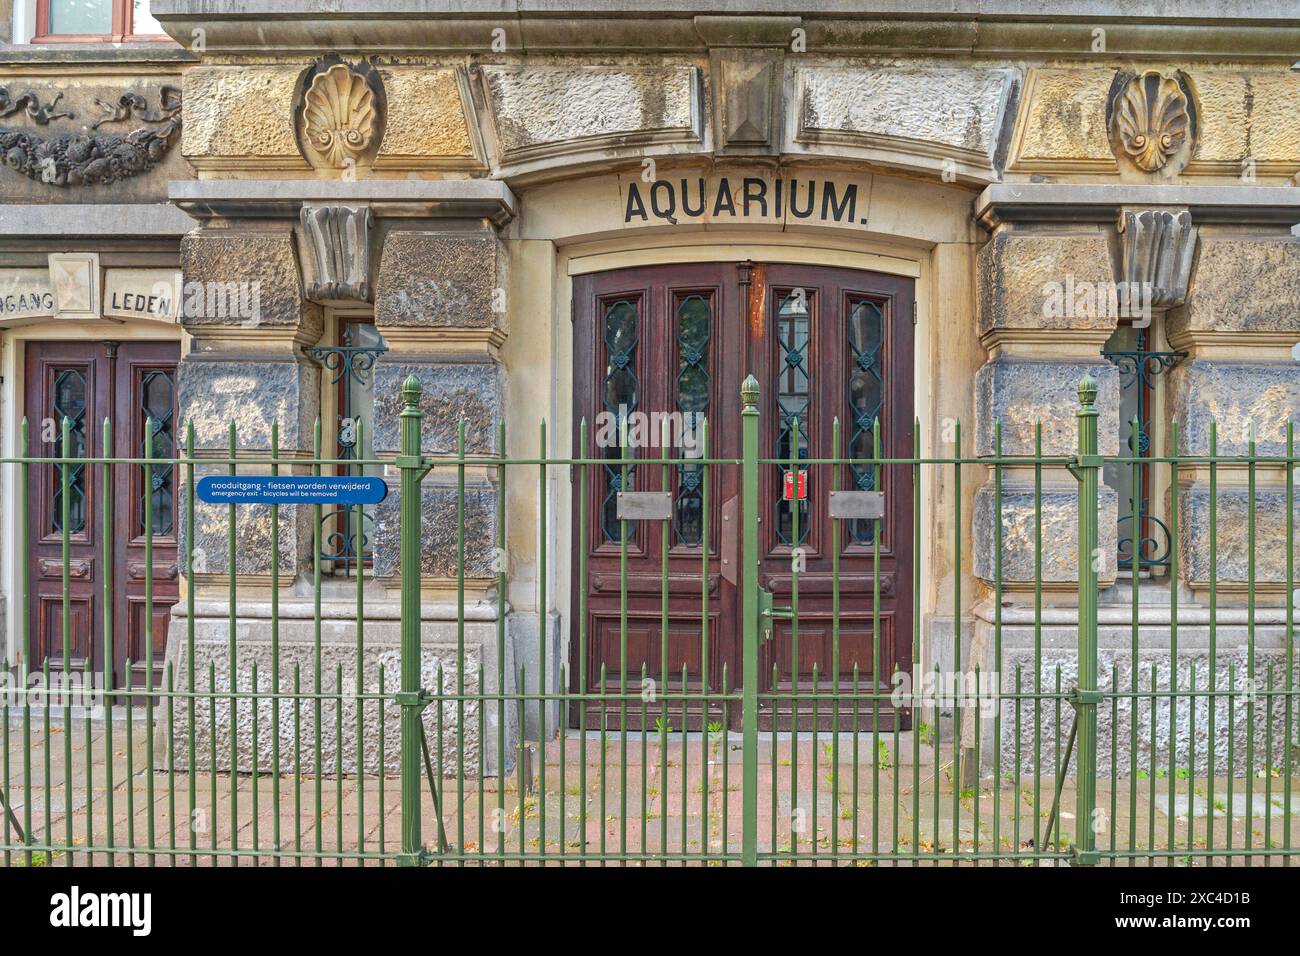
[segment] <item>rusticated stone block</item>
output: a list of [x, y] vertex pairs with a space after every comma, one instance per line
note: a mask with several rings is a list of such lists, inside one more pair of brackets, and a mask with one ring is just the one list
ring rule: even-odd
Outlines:
[[1292, 120], [1300, 99], [1300, 76], [1283, 64], [1225, 69], [1197, 70], [1194, 76], [1198, 105], [1199, 133], [1194, 163], [1224, 165], [1235, 175], [1240, 175], [1245, 160], [1252, 160], [1261, 167], [1279, 166], [1289, 172], [1300, 164], [1300, 127]]
[[995, 455], [994, 422], [1002, 421], [1002, 450], [1004, 455], [1033, 455], [1035, 450], [1035, 422], [1041, 421], [1044, 456], [1074, 455], [1077, 451], [1077, 413], [1079, 409], [1078, 382], [1088, 373], [1099, 383], [1097, 398], [1099, 454], [1118, 455], [1120, 382], [1118, 369], [1109, 363], [1067, 363], [1012, 358], [1004, 355], [980, 368], [976, 375], [975, 398], [976, 454], [982, 456]]
[[301, 329], [318, 337], [321, 327], [320, 309], [304, 299], [297, 253], [289, 233], [240, 233], [227, 235], [187, 234], [181, 241], [180, 254], [184, 285], [182, 324], [186, 330], [199, 335], [205, 328]]
[[564, 152], [572, 149], [572, 141], [608, 140], [611, 145], [641, 142], [699, 142], [702, 137], [701, 73], [696, 66], [667, 64], [639, 66], [486, 65], [481, 68], [482, 82], [500, 146], [507, 162], [519, 161], [551, 151]]
[[290, 119], [301, 66], [202, 66], [186, 71], [184, 78], [185, 122], [182, 137], [183, 153], [196, 161], [210, 157], [278, 159], [306, 165], [299, 152]]
[[[458, 564], [457, 541], [457, 488], [442, 483], [454, 477], [454, 470], [435, 469], [434, 476], [426, 479], [421, 485], [421, 573], [425, 576], [444, 579], [456, 577]], [[496, 574], [495, 551], [497, 538], [496, 488], [467, 484], [464, 503], [465, 541], [465, 573], [468, 578], [486, 578]], [[392, 577], [399, 574], [401, 491], [393, 485], [385, 501], [375, 507], [373, 531], [374, 554], [373, 565], [376, 577]]]
[[[239, 576], [270, 576], [273, 548], [278, 549], [280, 574], [285, 585], [291, 582], [295, 574], [312, 567], [311, 509], [292, 505], [279, 505], [277, 539], [272, 537], [272, 506], [261, 504], [242, 504], [234, 508], [234, 530], [235, 538], [234, 573]], [[230, 509], [228, 505], [208, 504], [196, 499], [194, 508], [193, 571], [200, 583], [206, 575], [224, 581], [230, 572], [229, 532], [230, 526]], [[182, 482], [178, 496], [178, 545], [181, 572], [186, 572], [185, 556], [190, 545], [185, 515], [189, 500], [189, 486]], [[227, 466], [195, 465], [195, 481], [207, 475], [228, 475]]]
[[231, 421], [235, 423], [237, 448], [270, 450], [272, 422], [279, 422], [279, 445], [282, 450], [310, 449], [315, 419], [319, 415], [320, 373], [316, 365], [295, 361], [206, 360], [191, 353], [179, 365], [179, 418], [183, 424], [193, 422], [197, 449], [225, 449], [228, 445], [228, 431]]
[[1217, 422], [1217, 450], [1220, 455], [1244, 455], [1248, 453], [1252, 422], [1259, 456], [1285, 455], [1287, 422], [1300, 418], [1300, 366], [1292, 363], [1237, 363], [1195, 359], [1182, 363], [1171, 371], [1172, 411], [1179, 423], [1178, 453], [1188, 455], [1209, 455], [1211, 422]]
[[[1005, 586], [1031, 586], [1035, 581], [1038, 552], [1037, 538], [1041, 533], [1041, 554], [1042, 580], [1045, 585], [1072, 585], [1078, 582], [1078, 500], [1076, 490], [1045, 489], [1042, 496], [1041, 525], [1033, 488], [1003, 482], [1001, 506], [1002, 548], [1002, 581]], [[996, 580], [997, 520], [994, 483], [989, 480], [976, 493], [974, 504], [973, 549], [976, 576], [990, 583]], [[1099, 491], [1098, 564], [1099, 585], [1104, 588], [1114, 581], [1116, 575], [1118, 496], [1113, 489], [1101, 484]]]
[[461, 98], [455, 70], [418, 67], [395, 67], [381, 70], [388, 108], [384, 135], [379, 152], [380, 161], [387, 158], [463, 157], [473, 159], [473, 145]]
[[1186, 305], [1170, 313], [1167, 332], [1176, 338], [1181, 332], [1296, 332], [1300, 338], [1300, 239], [1251, 239], [1202, 237]]
[[[1207, 588], [1212, 579], [1220, 585], [1246, 585], [1250, 581], [1252, 554], [1250, 543], [1250, 496], [1248, 490], [1239, 488], [1225, 489], [1220, 480], [1216, 504], [1215, 562], [1210, 562], [1210, 524], [1211, 500], [1207, 484], [1198, 482], [1189, 488], [1181, 489], [1179, 499], [1179, 570], [1184, 581], [1192, 586]], [[1254, 526], [1255, 545], [1253, 553], [1255, 583], [1260, 586], [1284, 585], [1287, 579], [1286, 570], [1287, 539], [1285, 490], [1278, 488], [1263, 489], [1256, 487]], [[1293, 527], [1300, 528], [1300, 500], [1293, 501]], [[1294, 538], [1289, 543], [1300, 568], [1300, 548]]]
[[400, 450], [400, 413], [404, 405], [401, 391], [402, 383], [412, 374], [423, 384], [420, 408], [423, 414], [420, 449], [425, 454], [454, 454], [456, 450], [458, 422], [463, 417], [466, 422], [466, 453], [479, 455], [496, 453], [498, 424], [502, 415], [502, 370], [494, 363], [429, 364], [388, 361], [381, 357], [375, 367], [375, 382], [373, 447], [378, 451], [395, 452]]
[[820, 137], [866, 143], [874, 141], [892, 144], [909, 141], [924, 144], [927, 150], [946, 147], [958, 154], [975, 154], [991, 165], [997, 146], [1003, 112], [1012, 89], [1015, 73], [1006, 69], [903, 67], [893, 63], [886, 67], [799, 66], [795, 73], [804, 93], [798, 107], [796, 137], [801, 141], [814, 141]]
[[[1191, 769], [1199, 777], [1208, 773], [1208, 756], [1213, 751], [1219, 775], [1229, 766], [1228, 755], [1235, 752], [1238, 769], [1249, 745], [1253, 745], [1258, 768], [1282, 766], [1288, 754], [1285, 706], [1265, 693], [1249, 694], [1247, 635], [1243, 626], [1218, 625], [1219, 646], [1213, 671], [1203, 643], [1206, 626], [1181, 624], [1178, 642], [1196, 645], [1193, 650], [1181, 650], [1172, 662], [1167, 646], [1169, 628], [1142, 625], [1139, 643], [1143, 649], [1135, 667], [1130, 648], [1131, 626], [1099, 628], [1098, 684], [1127, 691], [1135, 680], [1140, 691], [1136, 699], [1121, 694], [1112, 706], [1098, 707], [1097, 765], [1107, 769], [1114, 760], [1117, 776], [1170, 774], [1170, 750], [1176, 769]], [[1042, 639], [1046, 649], [1039, 660], [1034, 659], [1032, 627], [1004, 628], [1003, 687], [1015, 692], [1015, 674], [1019, 667], [1021, 693], [1034, 690], [1036, 673], [1043, 690], [1054, 688], [1059, 673], [1062, 688], [1074, 687], [1078, 680], [1077, 625], [1043, 628]], [[1021, 773], [1034, 774], [1036, 759], [1049, 768], [1059, 762], [1054, 713], [1027, 697], [1003, 699], [1001, 728], [1002, 768], [1012, 768], [1019, 754]], [[1262, 643], [1255, 656], [1257, 690], [1279, 692], [1286, 687], [1286, 655], [1275, 635], [1281, 628], [1260, 628], [1257, 635]], [[1199, 785], [1192, 799], [1195, 814], [1203, 817], [1211, 807], [1206, 785]], [[1226, 785], [1220, 776], [1214, 797], [1218, 817], [1227, 805]], [[1243, 785], [1239, 777], [1233, 802], [1234, 817], [1244, 816]], [[1213, 726], [1210, 722], [1207, 690], [1211, 684], [1218, 690]], [[983, 714], [983, 726], [991, 742], [992, 714]], [[1174, 807], [1182, 814], [1188, 798], [1180, 793]], [[1194, 683], [1199, 692], [1194, 705], [1186, 692]], [[1168, 692], [1174, 681], [1183, 696], [1171, 697]], [[986, 749], [985, 767], [993, 766], [994, 754]], [[1266, 684], [1270, 662], [1274, 666], [1272, 687]], [[1228, 681], [1235, 668], [1235, 685]], [[1167, 789], [1156, 800], [1167, 799]]]
[[1103, 330], [1116, 328], [1118, 312], [1112, 306], [1110, 292], [1114, 285], [1110, 252], [1106, 238], [1100, 233], [1077, 235], [1051, 235], [1000, 233], [982, 247], [978, 254], [979, 333], [1003, 329]]
[[[291, 773], [299, 761], [302, 773], [357, 774], [361, 759], [366, 773], [377, 774], [382, 753], [384, 771], [391, 775], [400, 769], [400, 707], [391, 699], [400, 679], [399, 623], [393, 609], [367, 607], [360, 679], [363, 694], [378, 695], [382, 687], [388, 699], [356, 699], [358, 660], [355, 614], [336, 608], [323, 622], [323, 639], [317, 652], [311, 614], [282, 613], [278, 641], [280, 694], [291, 691], [296, 667], [303, 692], [314, 692], [313, 675], [318, 653], [322, 677], [318, 728], [315, 701], [302, 698], [296, 710], [292, 699], [280, 698], [277, 723], [272, 698], [276, 683], [266, 606], [241, 610], [233, 681], [229, 662], [228, 623], [223, 614], [200, 614], [195, 621], [194, 661], [200, 705], [192, 728], [185, 707], [176, 707], [172, 757], [178, 770], [191, 769], [188, 741], [193, 732], [194, 770], [229, 770], [233, 761], [240, 772], [258, 771]], [[423, 620], [420, 685], [435, 695], [440, 689], [447, 697], [424, 710], [422, 717], [430, 740], [439, 740], [446, 765], [474, 775], [481, 765], [486, 776], [512, 771], [519, 730], [515, 709], [497, 707], [479, 696], [514, 691], [512, 646], [504, 644], [506, 687], [497, 688], [496, 622], [467, 622], [463, 671], [458, 660], [456, 622]], [[166, 659], [183, 690], [189, 666], [187, 621], [179, 614], [170, 621]], [[231, 700], [230, 690], [254, 691], [253, 666], [259, 698]], [[297, 746], [297, 738], [316, 740], [318, 729], [321, 766], [315, 767], [315, 746]], [[453, 699], [462, 675], [467, 698], [461, 705]], [[498, 752], [503, 751], [504, 765], [499, 767]], [[168, 743], [160, 739], [162, 754]]]
[[502, 245], [493, 234], [395, 231], [385, 238], [376, 290], [375, 319], [377, 327], [430, 328], [492, 328], [504, 311], [505, 253]]
[[1029, 101], [1024, 122], [1020, 124], [1017, 153], [1013, 158], [1012, 168], [1053, 169], [1059, 164], [1083, 163], [1104, 169], [1114, 169], [1114, 159], [1107, 140], [1106, 104], [1116, 71], [1106, 67], [1084, 69], [1070, 68], [1036, 68], [1029, 72], [1024, 95]]

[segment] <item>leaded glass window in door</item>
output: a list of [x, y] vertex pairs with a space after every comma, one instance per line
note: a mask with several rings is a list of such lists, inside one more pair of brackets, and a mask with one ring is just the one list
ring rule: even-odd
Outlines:
[[[689, 294], [678, 301], [676, 311], [677, 372], [675, 382], [676, 409], [681, 415], [678, 447], [682, 458], [703, 458], [701, 442], [704, 422], [708, 412], [712, 383], [709, 366], [709, 349], [713, 320], [711, 299], [701, 294]], [[678, 465], [678, 485], [674, 501], [674, 527], [677, 543], [691, 547], [700, 547], [704, 539], [703, 516], [703, 469], [699, 464]]]
[[[812, 410], [811, 376], [809, 360], [812, 330], [812, 304], [810, 295], [803, 289], [793, 289], [774, 297], [776, 308], [775, 334], [777, 343], [775, 374], [775, 389], [777, 412], [777, 434], [774, 457], [782, 461], [796, 464], [778, 464], [777, 488], [783, 487], [785, 472], [802, 466], [797, 463], [809, 457], [809, 416]], [[776, 534], [780, 543], [791, 546], [803, 543], [809, 535], [808, 500], [798, 501], [798, 532], [796, 541], [794, 510], [796, 502], [778, 499], [776, 503]]]
[[[86, 438], [87, 378], [84, 369], [67, 368], [54, 371], [52, 403], [53, 421], [49, 429], [55, 437], [47, 445], [51, 458], [64, 456], [63, 429], [66, 421], [69, 438], [67, 456], [73, 459], [83, 459], [86, 454]], [[86, 476], [84, 463], [79, 461], [67, 466], [67, 530], [75, 534], [84, 531], [86, 520]], [[52, 533], [63, 533], [64, 490], [63, 465], [49, 469], [53, 485], [51, 498], [52, 512], [48, 526]]]
[[[849, 465], [850, 489], [871, 491], [878, 490], [878, 467], [866, 459], [875, 458], [880, 417], [884, 399], [883, 360], [884, 340], [883, 336], [884, 318], [881, 306], [874, 302], [863, 300], [849, 303], [846, 318], [847, 370], [846, 393], [848, 407], [847, 454], [851, 460]], [[857, 544], [872, 544], [876, 521], [867, 519], [853, 519], [848, 525], [850, 539]]]
[[149, 494], [152, 530], [154, 535], [171, 535], [174, 527], [174, 466], [171, 460], [175, 452], [175, 373], [171, 369], [147, 371], [139, 381], [138, 410], [143, 438], [140, 456], [156, 458], [157, 464], [141, 465], [146, 474], [138, 509], [138, 534], [145, 534], [145, 511], [143, 497]]
[[[635, 467], [620, 460], [635, 458], [635, 450], [628, 441], [629, 417], [637, 410], [641, 395], [641, 383], [637, 374], [637, 356], [641, 322], [638, 305], [626, 298], [605, 305], [601, 318], [601, 336], [605, 350], [605, 365], [601, 388], [603, 410], [611, 427], [600, 430], [607, 436], [603, 443], [603, 457], [619, 463], [604, 465], [605, 494], [602, 501], [601, 526], [606, 540], [621, 543], [623, 539], [623, 522], [617, 517], [617, 493], [625, 487], [630, 490], [634, 487]], [[634, 522], [626, 522], [628, 535], [632, 535]]]

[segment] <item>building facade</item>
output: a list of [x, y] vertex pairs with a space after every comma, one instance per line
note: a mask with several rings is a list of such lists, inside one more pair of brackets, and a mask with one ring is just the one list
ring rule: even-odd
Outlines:
[[[425, 454], [456, 455], [460, 420], [468, 456], [602, 458], [599, 417], [677, 413], [688, 429], [707, 419], [714, 456], [738, 456], [741, 380], [752, 373], [761, 384], [762, 446], [775, 458], [835, 455], [982, 459], [1074, 455], [1079, 379], [1096, 379], [1102, 455], [1208, 455], [1214, 420], [1219, 454], [1281, 454], [1300, 403], [1300, 71], [1300, 11], [1293, 3], [1189, 0], [1178, 9], [1127, 2], [873, 3], [482, 2], [317, 4], [299, 2], [2, 0], [13, 41], [0, 48], [0, 440], [8, 458], [28, 447], [56, 457], [63, 418], [70, 419], [75, 454], [106, 454], [100, 424], [111, 417], [113, 454], [177, 455], [191, 426], [196, 456], [336, 457], [340, 473], [382, 475], [397, 452], [403, 380], [421, 381]], [[93, 467], [72, 488], [74, 658], [96, 662], [103, 614], [119, 615], [114, 668], [144, 659], [183, 670], [192, 592], [197, 658], [222, 679], [233, 627], [244, 667], [268, 662], [273, 603], [285, 659], [310, 664], [316, 633], [347, 682], [396, 654], [397, 496], [363, 514], [280, 508], [240, 507], [231, 547], [225, 506], [198, 504], [189, 541], [181, 471], [161, 464], [150, 471], [153, 565], [140, 557], [144, 488], [119, 487], [114, 533], [103, 537]], [[1011, 463], [994, 473], [977, 462], [957, 471], [844, 473], [860, 489], [883, 490], [893, 539], [879, 556], [868, 523], [848, 525], [836, 574], [859, 589], [844, 645], [883, 682], [896, 670], [962, 667], [1071, 666], [1077, 618], [1077, 490], [1067, 473]], [[492, 466], [466, 468], [464, 615], [459, 614], [455, 476], [426, 481], [422, 497], [425, 683], [452, 678], [462, 637], [469, 682], [571, 682], [582, 653], [591, 690], [599, 665], [620, 668], [620, 490], [637, 481], [612, 469], [580, 487], [563, 468], [508, 485], [502, 513]], [[1220, 659], [1285, 658], [1291, 539], [1282, 480], [1219, 468], [1214, 549], [1210, 548], [1209, 469], [1108, 466], [1100, 505], [1101, 661], [1129, 681], [1130, 649], [1195, 673], [1213, 631]], [[0, 567], [9, 660], [28, 626], [34, 667], [62, 643], [58, 482], [37, 469], [29, 495], [12, 466], [4, 472]], [[772, 467], [760, 577], [780, 598], [793, 550], [806, 549], [808, 582], [830, 579], [829, 531], [818, 474], [797, 514]], [[704, 487], [684, 464], [670, 480], [673, 572], [686, 592], [706, 537], [724, 558], [729, 479]], [[632, 666], [660, 659], [659, 539], [644, 525], [627, 568]], [[739, 665], [734, 578], [719, 564], [708, 574], [711, 672]], [[699, 671], [700, 606], [673, 587], [670, 670]], [[366, 591], [366, 658], [354, 660], [356, 575]], [[815, 622], [829, 591], [812, 583], [803, 607]], [[828, 667], [813, 624], [804, 666]], [[863, 584], [878, 570], [887, 583], [873, 610]], [[507, 730], [536, 738], [542, 720], [530, 714]], [[151, 577], [156, 614], [146, 622], [139, 594]], [[1187, 739], [1226, 741], [1226, 731], [1199, 726]], [[549, 729], [578, 715], [555, 706]]]

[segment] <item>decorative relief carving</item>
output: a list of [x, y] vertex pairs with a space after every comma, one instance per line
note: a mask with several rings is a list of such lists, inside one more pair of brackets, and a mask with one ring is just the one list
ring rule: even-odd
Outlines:
[[307, 71], [296, 127], [299, 143], [304, 155], [315, 169], [346, 170], [371, 161], [378, 150], [383, 130], [383, 101], [382, 84], [377, 72], [367, 63], [352, 65], [333, 57], [319, 62]]
[[1186, 298], [1197, 237], [1197, 231], [1188, 209], [1141, 209], [1123, 208], [1118, 223], [1122, 248], [1122, 280], [1128, 283], [1136, 283], [1150, 289], [1150, 306], [1155, 309], [1169, 309], [1183, 304]]
[[371, 297], [369, 241], [370, 229], [373, 223], [372, 212], [368, 206], [313, 206], [303, 205], [300, 217], [307, 245], [311, 251], [315, 274], [305, 285], [308, 299], [325, 302], [352, 301], [369, 301]]
[[[145, 97], [132, 93], [124, 94], [116, 108], [98, 101], [107, 113], [91, 126], [96, 129], [103, 124], [134, 118], [149, 124], [124, 135], [69, 135], [50, 139], [18, 129], [0, 128], [0, 155], [7, 166], [33, 179], [61, 187], [112, 183], [142, 174], [159, 164], [177, 140], [182, 121], [181, 91], [173, 85], [160, 88], [159, 110], [149, 111]], [[10, 105], [24, 103], [28, 114], [39, 124], [45, 124], [32, 113], [34, 109], [49, 119], [73, 114], [51, 113], [60, 96], [42, 108], [32, 94], [25, 93]]]
[[1181, 76], [1167, 77], [1155, 71], [1149, 71], [1140, 75], [1130, 77], [1120, 88], [1112, 100], [1111, 119], [1112, 146], [1118, 158], [1127, 160], [1145, 172], [1155, 172], [1165, 167], [1188, 146], [1195, 134], [1190, 94]]
[[[101, 125], [133, 118], [149, 123], [162, 123], [172, 118], [173, 112], [178, 115], [180, 106], [180, 92], [173, 87], [163, 87], [159, 110], [149, 110], [146, 98], [137, 93], [128, 91], [120, 96], [116, 104], [110, 104], [96, 97], [95, 102], [104, 112], [92, 125], [95, 130]], [[175, 93], [175, 103], [171, 103], [169, 97], [171, 93]]]
[[0, 117], [6, 117], [23, 109], [27, 116], [38, 125], [47, 125], [52, 119], [65, 118], [76, 118], [73, 112], [55, 112], [55, 108], [64, 95], [60, 91], [45, 105], [41, 106], [38, 94], [27, 90], [12, 99], [7, 88], [0, 86]]

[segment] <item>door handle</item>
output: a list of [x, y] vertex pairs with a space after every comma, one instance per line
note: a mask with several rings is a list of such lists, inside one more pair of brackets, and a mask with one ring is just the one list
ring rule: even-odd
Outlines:
[[793, 608], [788, 606], [773, 606], [774, 596], [772, 592], [762, 588], [758, 588], [758, 597], [759, 631], [761, 641], [765, 642], [771, 639], [772, 633], [772, 620], [777, 619], [793, 620]]

